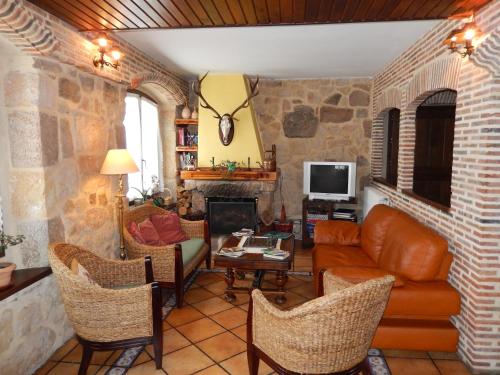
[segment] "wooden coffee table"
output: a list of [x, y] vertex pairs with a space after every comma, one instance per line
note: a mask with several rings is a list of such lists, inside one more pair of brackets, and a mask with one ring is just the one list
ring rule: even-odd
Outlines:
[[[270, 294], [276, 294], [275, 301], [279, 304], [286, 302], [285, 292], [285, 286], [288, 279], [287, 273], [290, 269], [293, 261], [294, 247], [294, 238], [293, 235], [290, 239], [282, 240], [280, 249], [290, 252], [290, 256], [283, 260], [279, 260], [264, 258], [262, 254], [245, 254], [240, 257], [235, 258], [218, 255], [214, 256], [214, 263], [215, 267], [222, 267], [226, 268], [225, 280], [227, 285], [226, 290], [226, 300], [232, 303], [236, 298], [235, 293], [247, 293], [254, 289], [260, 289], [263, 293]], [[235, 275], [235, 270], [242, 271], [255, 271], [255, 278], [250, 288], [238, 287], [234, 287]], [[276, 272], [276, 280], [277, 288], [262, 288], [261, 284], [266, 271], [271, 271]], [[230, 236], [221, 247], [233, 247], [237, 246], [240, 240], [238, 237]]]

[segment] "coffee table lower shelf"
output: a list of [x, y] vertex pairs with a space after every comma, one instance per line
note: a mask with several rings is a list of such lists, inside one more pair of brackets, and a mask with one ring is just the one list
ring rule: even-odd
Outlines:
[[288, 279], [287, 272], [285, 271], [276, 271], [276, 280], [277, 288], [262, 288], [262, 283], [266, 270], [256, 270], [254, 274], [254, 280], [250, 288], [240, 287], [234, 287], [235, 277], [235, 270], [232, 268], [227, 268], [225, 276], [225, 280], [227, 285], [225, 299], [229, 302], [234, 302], [236, 299], [235, 293], [240, 293], [249, 294], [254, 289], [259, 289], [265, 294], [276, 294], [275, 300], [277, 304], [282, 304], [286, 302], [286, 294], [285, 285]]

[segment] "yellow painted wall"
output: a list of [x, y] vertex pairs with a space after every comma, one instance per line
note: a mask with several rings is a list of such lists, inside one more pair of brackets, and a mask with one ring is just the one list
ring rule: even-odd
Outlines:
[[[218, 126], [218, 119], [214, 118], [214, 113], [199, 106], [199, 130], [198, 153], [198, 164], [201, 168], [210, 166], [210, 161], [213, 156], [217, 165], [224, 160], [228, 160], [240, 162], [245, 161], [245, 167], [249, 156], [251, 160], [251, 167], [258, 167], [255, 161], [262, 161], [263, 157], [262, 145], [251, 100], [249, 107], [239, 110], [235, 116], [239, 121], [234, 121], [235, 130], [233, 140], [228, 146], [224, 146], [219, 139]], [[221, 116], [225, 113], [232, 113], [243, 101], [249, 93], [249, 87], [243, 75], [239, 74], [209, 74], [203, 81], [201, 89], [203, 95], [208, 102]]]

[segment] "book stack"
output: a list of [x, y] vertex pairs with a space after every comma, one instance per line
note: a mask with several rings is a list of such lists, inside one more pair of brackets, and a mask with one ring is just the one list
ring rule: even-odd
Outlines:
[[333, 219], [355, 221], [356, 217], [355, 211], [351, 209], [338, 208], [340, 209], [335, 209], [333, 213]]
[[328, 214], [326, 213], [308, 213], [307, 216], [306, 221], [306, 225], [309, 237], [313, 238], [314, 234], [314, 230], [315, 226], [318, 221], [328, 220]]

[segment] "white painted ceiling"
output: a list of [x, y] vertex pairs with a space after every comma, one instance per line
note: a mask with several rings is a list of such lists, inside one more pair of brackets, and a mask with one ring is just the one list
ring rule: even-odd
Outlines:
[[387, 64], [403, 52], [440, 21], [405, 21], [401, 22], [383, 22], [343, 24], [285, 26], [241, 27], [124, 31], [116, 33], [121, 38], [165, 64], [172, 70], [188, 77], [209, 71], [216, 73], [242, 73], [270, 78], [369, 77], [375, 75]]

